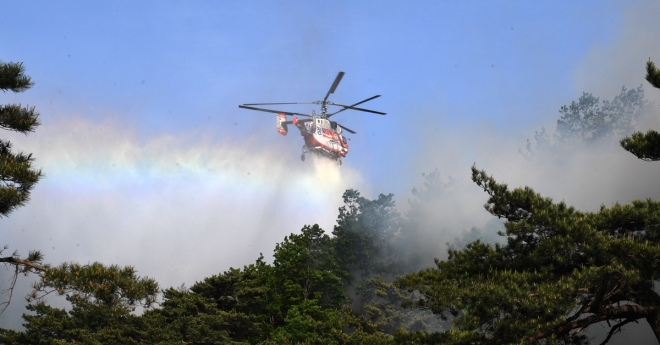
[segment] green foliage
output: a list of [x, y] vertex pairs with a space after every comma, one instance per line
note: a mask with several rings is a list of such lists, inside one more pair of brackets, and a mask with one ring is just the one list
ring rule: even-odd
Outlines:
[[655, 161], [660, 160], [660, 133], [653, 130], [648, 130], [645, 134], [638, 132], [633, 133], [631, 137], [626, 137], [620, 141], [622, 147], [636, 156], [640, 159], [647, 161]]
[[[313, 343], [320, 339], [334, 339], [342, 330], [346, 323], [342, 316], [347, 311], [344, 305], [348, 302], [344, 292], [341, 279], [346, 273], [338, 267], [334, 259], [332, 241], [318, 225], [304, 226], [300, 234], [292, 234], [276, 245], [273, 265], [267, 265], [261, 256], [254, 265], [245, 266], [243, 270], [231, 269], [223, 274], [207, 278], [191, 287], [189, 292], [182, 294], [184, 296], [192, 295], [203, 300], [212, 301], [217, 315], [228, 320], [233, 318], [241, 321], [227, 322], [226, 332], [233, 340], [253, 343], [274, 339], [279, 343], [307, 341]], [[152, 313], [171, 313], [174, 300], [170, 291], [161, 309]], [[208, 311], [194, 312], [195, 317], [208, 314]], [[190, 338], [183, 338], [187, 341], [194, 340]], [[182, 318], [178, 315], [174, 320]]]
[[341, 310], [328, 309], [324, 310], [315, 300], [305, 300], [300, 303], [293, 306], [288, 310], [284, 325], [274, 330], [270, 340], [278, 344], [339, 344], [344, 336], [343, 331], [345, 324], [343, 319]]
[[73, 308], [69, 311], [51, 307], [43, 303], [32, 304], [27, 307], [34, 315], [27, 314], [23, 316], [25, 329], [21, 332], [10, 330], [0, 330], [0, 342], [7, 345], [48, 344], [137, 344], [150, 337], [148, 330], [140, 322], [139, 318], [131, 314], [125, 309], [112, 310], [103, 305], [82, 301], [74, 302]]
[[468, 332], [452, 329], [442, 333], [434, 332], [427, 332], [423, 331], [417, 332], [405, 332], [401, 330], [396, 332], [393, 339], [395, 344], [404, 345], [434, 345], [438, 344], [449, 345], [479, 344], [478, 342], [474, 342], [473, 336]]
[[282, 324], [271, 333], [271, 339], [277, 343], [294, 343], [325, 344], [338, 343], [343, 335], [343, 328], [348, 324], [343, 314], [350, 313], [346, 305], [348, 301], [344, 291], [341, 278], [348, 275], [337, 264], [331, 239], [318, 225], [304, 227], [301, 234], [292, 234], [276, 245], [273, 266], [273, 276], [271, 281], [272, 305], [279, 309], [279, 314], [274, 315], [275, 324]]
[[[660, 274], [660, 263], [654, 259], [660, 252], [659, 230], [660, 222], [660, 203], [648, 200], [625, 205], [616, 204], [610, 208], [602, 207], [599, 212], [591, 213], [580, 212], [562, 202], [556, 204], [527, 187], [512, 190], [473, 167], [472, 180], [490, 195], [486, 209], [495, 216], [506, 219], [507, 245], [489, 246], [477, 240], [462, 250], [450, 250], [448, 261], [436, 260], [437, 268], [420, 271], [401, 278], [394, 284], [400, 288], [417, 289], [427, 297], [407, 305], [429, 308], [436, 313], [450, 313], [457, 317], [453, 320], [455, 331], [445, 332], [450, 342], [503, 343], [533, 343], [541, 339], [563, 343], [583, 342], [577, 331], [599, 321], [608, 320], [632, 320], [657, 317], [660, 306], [660, 299], [653, 289], [653, 282]], [[624, 305], [633, 302], [635, 308]]]
[[[25, 205], [29, 199], [31, 190], [42, 177], [42, 171], [32, 168], [33, 159], [31, 154], [21, 152], [13, 154], [11, 142], [0, 139], [0, 217], [6, 217], [17, 208]], [[0, 105], [0, 128], [21, 132], [25, 134], [32, 131], [39, 125], [38, 114], [33, 107], [22, 107], [18, 105]], [[27, 258], [22, 259], [16, 251], [9, 257], [0, 257], [0, 262], [14, 266], [14, 275], [10, 281], [10, 288], [0, 291], [0, 295], [10, 297], [5, 301], [0, 301], [0, 314], [2, 314], [11, 301], [11, 296], [19, 273], [27, 274], [31, 272], [44, 270], [41, 264], [43, 257], [39, 251], [31, 251]], [[33, 86], [29, 76], [25, 75], [22, 63], [0, 63], [0, 88], [4, 93], [8, 90], [15, 92], [22, 92]], [[9, 247], [5, 246], [0, 250], [0, 254]]]
[[[276, 299], [271, 289], [272, 281], [272, 267], [264, 262], [261, 255], [254, 264], [248, 265], [241, 270], [232, 268], [220, 275], [215, 275], [193, 285], [189, 292], [181, 293], [174, 290], [166, 291], [162, 310], [155, 312], [160, 313], [171, 313], [179, 309], [174, 303], [185, 298], [192, 298], [199, 299], [213, 304], [217, 312], [210, 313], [210, 308], [193, 312], [192, 316], [204, 314], [218, 314], [224, 319], [235, 319], [240, 321], [225, 322], [231, 327], [224, 327], [234, 341], [243, 341], [253, 343], [266, 339], [273, 328], [283, 323], [279, 305], [273, 303]], [[179, 317], [177, 313], [172, 316], [168, 316], [168, 320], [175, 320]], [[182, 311], [184, 314], [193, 309], [183, 307]]]
[[22, 153], [15, 154], [11, 152], [11, 143], [0, 139], [0, 182], [0, 217], [9, 215], [15, 209], [26, 204], [29, 198], [30, 191], [42, 176], [41, 171], [32, 169], [31, 167], [33, 160], [31, 154], [26, 154]]
[[141, 278], [137, 276], [134, 268], [129, 266], [121, 268], [115, 265], [107, 267], [100, 263], [96, 262], [88, 265], [81, 265], [73, 263], [64, 263], [57, 267], [49, 267], [41, 276], [41, 281], [34, 284], [34, 290], [28, 300], [39, 299], [46, 294], [56, 292], [61, 295], [70, 294], [70, 298], [74, 300], [82, 300], [100, 304], [115, 308], [133, 309], [138, 304], [148, 308], [155, 302], [159, 289], [157, 283], [151, 278]]
[[381, 195], [375, 200], [364, 199], [356, 190], [349, 190], [344, 193], [344, 206], [340, 208], [337, 224], [333, 232], [336, 258], [342, 267], [351, 273], [350, 280], [345, 280], [344, 287], [348, 294], [355, 297], [351, 307], [354, 312], [367, 319], [370, 326], [388, 334], [393, 334], [398, 329], [409, 331], [442, 329], [442, 320], [430, 312], [405, 309], [400, 306], [404, 299], [409, 298], [411, 294], [390, 285], [386, 281], [391, 281], [396, 274], [404, 274], [416, 270], [425, 257], [428, 261], [432, 254], [423, 250], [416, 232], [420, 224], [413, 221], [429, 215], [424, 213], [432, 209], [432, 200], [448, 187], [440, 183], [439, 171], [425, 176], [426, 180], [423, 190], [413, 190], [416, 199], [412, 203], [407, 219], [402, 219], [396, 210], [392, 195]]
[[4, 91], [9, 90], [16, 92], [22, 92], [30, 88], [34, 85], [30, 77], [24, 74], [24, 68], [22, 63], [0, 63], [0, 90]]
[[656, 68], [655, 64], [651, 61], [650, 57], [647, 63], [646, 67], [647, 73], [645, 79], [652, 85], [657, 88], [660, 88], [660, 71]]
[[38, 119], [39, 115], [35, 107], [22, 107], [19, 105], [12, 104], [0, 106], [0, 127], [8, 130], [12, 130], [26, 134], [34, 131], [36, 127], [40, 125]]
[[340, 207], [337, 223], [334, 229], [336, 258], [341, 268], [353, 274], [358, 273], [365, 277], [374, 274], [389, 272], [391, 267], [399, 258], [391, 242], [400, 230], [399, 216], [396, 210], [392, 194], [386, 195], [382, 194], [375, 200], [369, 200], [361, 196], [357, 190], [348, 190], [343, 194], [344, 206]]
[[[620, 319], [624, 313], [626, 318], [644, 318], [660, 306], [660, 299], [653, 289], [653, 282], [660, 272], [660, 264], [651, 259], [660, 253], [658, 226], [660, 222], [660, 203], [648, 200], [604, 208], [596, 213], [582, 213], [562, 203], [556, 204], [527, 187], [509, 190], [506, 184], [501, 184], [473, 167], [472, 180], [491, 196], [485, 208], [495, 216], [506, 219], [507, 244], [491, 246], [475, 240], [462, 250], [450, 250], [448, 261], [436, 261], [437, 267], [410, 274], [398, 280], [395, 285], [401, 288], [415, 288], [428, 297], [417, 301], [417, 306], [428, 308], [437, 313], [448, 313], [456, 318], [453, 322], [458, 333], [446, 333], [457, 342], [533, 343], [540, 339], [568, 342], [582, 341], [576, 331], [598, 321]], [[644, 308], [633, 313], [618, 304], [632, 302]]]
[[[41, 276], [41, 282], [35, 283], [33, 293], [28, 297], [28, 301], [37, 301], [26, 308], [35, 313], [23, 315], [25, 330], [21, 332], [10, 330], [0, 330], [0, 344], [47, 344], [70, 343], [101, 344], [136, 344], [150, 337], [158, 337], [160, 333], [156, 332], [150, 335], [148, 326], [140, 318], [130, 313], [138, 304], [148, 306], [155, 302], [158, 286], [153, 279], [136, 277], [133, 267], [104, 266], [98, 263], [84, 266], [66, 263], [56, 268], [47, 267]], [[52, 292], [65, 296], [72, 306], [69, 311], [48, 306], [42, 298]]]
[[[191, 287], [189, 291], [166, 290], [162, 308], [148, 312], [145, 316], [154, 315], [165, 316], [165, 324], [181, 324], [185, 320], [185, 325], [175, 327], [182, 335], [182, 341], [195, 342], [202, 341], [189, 331], [192, 326], [212, 323], [217, 325], [216, 329], [233, 341], [272, 344], [344, 344], [356, 339], [390, 339], [383, 335], [378, 335], [373, 326], [365, 325], [346, 307], [347, 301], [341, 278], [346, 276], [346, 272], [340, 269], [335, 259], [333, 240], [317, 225], [303, 227], [301, 234], [292, 234], [276, 245], [273, 265], [268, 265], [260, 257], [256, 263], [245, 267], [241, 270], [231, 269], [223, 274], [207, 278]], [[342, 331], [349, 326], [358, 330], [349, 335]]]
[[[342, 281], [348, 274], [336, 263], [333, 240], [317, 225], [303, 227], [300, 234], [292, 234], [276, 245], [273, 265], [266, 264], [262, 256], [253, 264], [204, 279], [188, 289], [165, 289], [160, 308], [148, 309], [140, 317], [130, 313], [138, 303], [148, 308], [154, 301], [159, 288], [152, 279], [136, 277], [133, 268], [106, 267], [97, 263], [89, 265], [65, 264], [55, 268], [47, 267], [29, 300], [36, 299], [37, 303], [27, 306], [35, 315], [25, 315], [25, 331], [0, 330], [0, 343], [13, 344], [48, 344], [71, 343], [104, 344], [170, 343], [211, 344], [391, 344], [391, 336], [378, 332], [375, 326], [352, 312], [347, 306], [350, 301], [345, 294]], [[49, 306], [43, 300], [44, 295], [53, 292], [66, 296], [72, 307], [69, 311]], [[354, 330], [349, 335], [344, 329]]]
[[376, 326], [381, 331], [388, 334], [395, 334], [397, 330], [409, 332], [417, 332], [426, 331], [439, 332], [448, 328], [448, 324], [445, 319], [434, 314], [429, 310], [409, 309], [405, 309], [401, 307], [406, 301], [423, 299], [426, 297], [415, 291], [408, 291], [400, 289], [377, 278], [366, 281], [358, 289], [359, 293], [368, 301], [364, 307], [366, 318]]
[[[644, 134], [640, 132], [636, 132], [631, 135], [631, 137], [626, 137], [620, 141], [621, 146], [626, 150], [630, 152], [640, 159], [647, 161], [656, 161], [660, 160], [660, 134], [653, 130], [649, 130]], [[660, 72], [655, 66], [653, 62], [649, 59], [647, 63], [647, 71], [646, 80], [656, 88], [660, 88]]]
[[148, 325], [152, 333], [161, 335], [172, 342], [202, 344], [239, 344], [256, 343], [266, 337], [264, 326], [258, 316], [240, 312], [232, 309], [224, 310], [218, 307], [218, 302], [201, 294], [167, 288], [164, 292], [164, 300], [160, 308], [147, 311], [142, 317], [144, 324]]
[[[0, 139], [0, 217], [9, 215], [15, 208], [25, 205], [29, 198], [30, 191], [42, 176], [41, 170], [32, 169], [33, 156], [21, 152], [16, 154], [11, 152], [11, 143]], [[5, 129], [18, 131], [24, 133], [31, 132], [39, 125], [38, 118], [39, 114], [35, 111], [34, 107], [21, 108], [19, 105], [0, 106], [0, 127]], [[4, 91], [9, 90], [16, 92], [25, 91], [33, 85], [29, 77], [24, 75], [24, 69], [21, 63], [0, 63], [0, 89]]]
[[292, 234], [284, 239], [282, 243], [277, 244], [275, 248], [273, 268], [275, 283], [281, 298], [282, 307], [286, 309], [287, 305], [294, 305], [302, 301], [313, 299], [318, 301], [321, 306], [331, 308], [339, 308], [347, 302], [341, 278], [347, 276], [346, 272], [340, 268], [335, 259], [334, 250], [329, 236], [325, 235], [323, 231], [318, 225], [303, 227], [301, 234]]

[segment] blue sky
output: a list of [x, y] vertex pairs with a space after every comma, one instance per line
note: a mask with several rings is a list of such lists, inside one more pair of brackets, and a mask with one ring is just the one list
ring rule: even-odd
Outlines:
[[[49, 262], [71, 261], [129, 264], [167, 286], [178, 286], [253, 261], [262, 251], [268, 259], [276, 242], [305, 224], [318, 223], [331, 232], [344, 189], [356, 188], [368, 197], [393, 192], [404, 213], [411, 188], [421, 186], [421, 174], [437, 169], [447, 178], [452, 177], [460, 187], [439, 206], [436, 218], [429, 219], [429, 243], [437, 243], [438, 257], [444, 255], [444, 243], [463, 229], [483, 225], [492, 218], [481, 208], [487, 197], [469, 181], [469, 167], [475, 164], [514, 186], [529, 184], [545, 194], [585, 209], [646, 197], [659, 198], [660, 192], [645, 187], [644, 181], [656, 181], [655, 167], [616, 149], [543, 163], [526, 162], [516, 151], [543, 125], [553, 131], [559, 107], [578, 98], [584, 90], [608, 100], [624, 86], [635, 87], [643, 83], [643, 63], [651, 56], [660, 61], [656, 2], [646, 1], [189, 1], [61, 1], [5, 1], [0, 26], [0, 61], [23, 62], [36, 87], [21, 94], [3, 93], [2, 102], [34, 105], [41, 112], [42, 126], [28, 136], [6, 133], [17, 149], [32, 152], [47, 176], [36, 188], [29, 205], [0, 220], [0, 227], [13, 229], [6, 241], [12, 251], [43, 250]], [[275, 131], [275, 115], [239, 109], [238, 104], [265, 102], [304, 102], [322, 99], [339, 71], [347, 72], [330, 100], [348, 105], [377, 94], [383, 96], [362, 106], [389, 113], [385, 116], [345, 111], [335, 119], [355, 131], [343, 167], [316, 160], [299, 161], [302, 139], [294, 132], [283, 138]], [[210, 265], [193, 269], [173, 256], [193, 254]], [[292, 106], [282, 110], [309, 112], [313, 107]], [[649, 98], [658, 97], [645, 85]]]
[[[106, 108], [119, 111], [126, 123], [139, 129], [140, 135], [201, 130], [220, 140], [228, 138], [239, 142], [250, 135], [271, 135], [272, 119], [267, 115], [237, 109], [237, 104], [249, 102], [312, 101], [322, 98], [339, 69], [348, 73], [332, 99], [349, 104], [379, 93], [384, 97], [367, 105], [389, 113], [386, 118], [347, 111], [338, 120], [359, 132], [352, 141], [350, 161], [387, 190], [386, 183], [410, 155], [424, 145], [414, 138], [419, 125], [452, 128], [456, 123], [471, 124], [481, 122], [519, 135], [535, 124], [546, 109], [555, 109], [581, 91], [573, 88], [572, 72], [593, 45], [608, 43], [620, 25], [623, 2], [590, 1], [551, 3], [465, 1], [461, 2], [292, 2], [284, 4], [277, 2], [125, 2], [91, 3], [83, 1], [59, 3], [38, 2], [9, 4], [9, 12], [17, 14], [2, 22], [3, 61], [23, 61], [38, 85], [32, 92], [19, 96], [27, 102], [46, 99], [59, 109], [80, 109], [86, 118], [103, 119]], [[423, 110], [437, 114], [423, 120], [415, 114]], [[301, 143], [289, 138], [291, 151]]]

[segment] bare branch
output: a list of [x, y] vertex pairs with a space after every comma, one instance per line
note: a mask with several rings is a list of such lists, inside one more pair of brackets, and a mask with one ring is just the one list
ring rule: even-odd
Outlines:
[[533, 341], [546, 338], [553, 334], [561, 336], [569, 333], [571, 330], [585, 327], [589, 325], [603, 321], [623, 318], [635, 320], [646, 317], [658, 312], [660, 308], [656, 306], [623, 305], [618, 307], [610, 308], [602, 308], [598, 313], [577, 321], [569, 322], [554, 329], [544, 332], [538, 333], [528, 338], [528, 340]]
[[44, 272], [46, 271], [46, 268], [40, 265], [38, 265], [30, 261], [19, 259], [12, 256], [8, 257], [0, 258], [0, 263], [7, 263], [13, 265], [17, 267], [21, 265], [24, 266], [38, 270]]
[[637, 319], [626, 319], [626, 320], [617, 324], [608, 332], [608, 336], [606, 338], [600, 345], [605, 345], [611, 339], [612, 335], [616, 333], [617, 331], [620, 332], [620, 328], [624, 325], [631, 322], [636, 322]]
[[0, 315], [4, 313], [4, 312], [8, 307], [11, 301], [15, 285], [17, 281], [18, 275], [18, 266], [15, 267], [15, 272], [12, 276], [11, 280], [10, 287], [4, 290], [0, 291], [0, 295], [8, 295], [7, 301], [5, 302], [1, 302], [0, 305]]

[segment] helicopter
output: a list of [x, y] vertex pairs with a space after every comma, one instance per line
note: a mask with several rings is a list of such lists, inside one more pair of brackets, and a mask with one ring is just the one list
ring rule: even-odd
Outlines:
[[[238, 105], [240, 108], [277, 114], [276, 119], [276, 129], [281, 135], [286, 136], [288, 132], [288, 125], [293, 125], [297, 127], [305, 142], [302, 148], [301, 160], [305, 161], [306, 153], [314, 153], [338, 161], [341, 166], [342, 158], [347, 156], [348, 150], [347, 138], [342, 134], [344, 130], [355, 135], [356, 132], [328, 118], [346, 110], [354, 110], [384, 115], [387, 113], [355, 107], [361, 104], [377, 98], [382, 95], [377, 95], [351, 105], [343, 105], [328, 101], [328, 97], [334, 93], [345, 73], [340, 71], [335, 79], [326, 95], [322, 101], [306, 102], [272, 103], [255, 103]], [[316, 114], [314, 110], [309, 114], [260, 108], [253, 106], [272, 105], [290, 105], [293, 104], [315, 104], [321, 106], [320, 113]], [[328, 106], [334, 106], [342, 108], [334, 112], [328, 114]], [[292, 120], [288, 120], [287, 116], [293, 116]], [[306, 117], [301, 120], [297, 117]]]

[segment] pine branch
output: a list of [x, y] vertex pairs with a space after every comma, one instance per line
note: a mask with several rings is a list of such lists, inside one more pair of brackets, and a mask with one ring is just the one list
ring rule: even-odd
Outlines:
[[0, 140], [0, 217], [8, 215], [16, 208], [25, 204], [29, 199], [30, 191], [41, 178], [42, 174], [41, 170], [32, 169], [31, 165], [33, 161], [31, 154], [19, 153], [15, 154], [11, 152], [11, 142]]
[[35, 107], [22, 107], [16, 104], [0, 106], [0, 128], [20, 132], [26, 134], [29, 132], [33, 132], [36, 127], [41, 124], [38, 120], [39, 114], [35, 109]]
[[33, 263], [32, 261], [20, 259], [12, 256], [8, 257], [0, 258], [0, 263], [6, 263], [17, 266], [22, 266], [35, 269], [43, 272], [46, 271], [46, 267]]
[[660, 133], [650, 130], [645, 134], [638, 132], [633, 133], [631, 137], [626, 137], [620, 141], [622, 147], [636, 156], [640, 159], [647, 161], [656, 161], [660, 160]]
[[0, 305], [0, 315], [3, 314], [10, 304], [13, 296], [13, 293], [18, 276], [18, 266], [16, 267], [16, 271], [15, 273], [10, 280], [10, 287], [0, 292], [1, 296], [7, 294], [8, 296], [7, 300], [5, 302], [1, 302]]
[[656, 88], [660, 88], [660, 70], [657, 69], [653, 62], [652, 62], [649, 57], [646, 68], [647, 71], [646, 80], [650, 83]]
[[54, 291], [61, 295], [68, 293], [77, 298], [90, 299], [106, 305], [118, 305], [134, 307], [139, 304], [146, 308], [156, 302], [159, 287], [155, 280], [145, 277], [138, 277], [134, 268], [130, 266], [122, 267], [114, 265], [108, 267], [97, 262], [87, 265], [81, 265], [73, 263], [64, 263], [57, 267], [47, 267], [41, 277], [41, 281], [33, 285], [33, 293], [27, 297], [28, 302], [41, 300], [44, 296]]
[[10, 90], [14, 92], [22, 92], [28, 89], [34, 85], [30, 77], [24, 74], [24, 68], [22, 63], [0, 63], [0, 90], [5, 91]]

